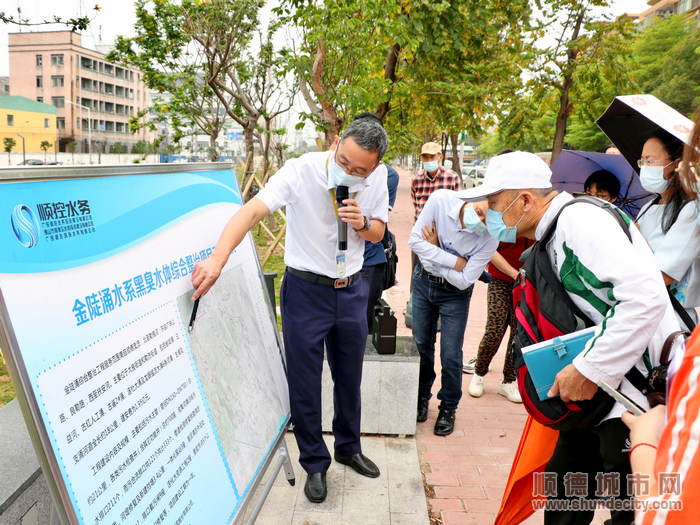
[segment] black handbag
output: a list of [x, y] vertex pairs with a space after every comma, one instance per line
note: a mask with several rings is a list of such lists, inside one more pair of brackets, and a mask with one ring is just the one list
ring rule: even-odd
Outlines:
[[383, 284], [383, 290], [389, 289], [395, 285], [396, 281], [396, 270], [398, 261], [398, 257], [396, 251], [396, 240], [395, 235], [386, 228], [384, 236], [381, 242], [383, 246], [387, 261]]
[[[672, 358], [670, 353], [678, 338], [682, 336], [689, 337], [691, 332], [680, 330], [669, 335], [664, 343], [660, 357], [660, 363], [650, 371], [646, 377], [634, 367], [626, 377], [631, 383], [647, 397], [647, 400], [652, 408], [660, 404], [666, 405], [666, 388], [668, 367]], [[669, 290], [669, 297], [675, 311], [685, 324], [691, 331], [695, 328], [695, 324], [691, 318], [673, 294]]]

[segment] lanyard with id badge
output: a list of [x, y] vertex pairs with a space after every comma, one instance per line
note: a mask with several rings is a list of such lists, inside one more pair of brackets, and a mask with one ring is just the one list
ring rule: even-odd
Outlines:
[[[347, 223], [342, 222], [342, 218], [339, 216], [338, 209], [339, 200], [342, 206], [342, 201], [349, 198], [349, 195], [345, 186], [339, 186], [338, 189], [343, 188], [343, 192], [339, 192], [337, 196], [334, 189], [332, 187], [329, 191], [332, 201], [336, 218], [338, 224], [339, 240], [336, 256], [336, 277], [341, 278], [345, 276], [346, 272], [346, 260], [347, 238], [343, 239], [340, 237], [340, 233], [343, 229], [343, 225], [347, 236]], [[327, 180], [329, 177], [328, 167], [331, 155], [329, 155], [326, 164], [326, 170]]]

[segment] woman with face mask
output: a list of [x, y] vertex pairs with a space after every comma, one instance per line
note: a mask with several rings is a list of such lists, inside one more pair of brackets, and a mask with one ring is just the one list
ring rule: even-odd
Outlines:
[[700, 306], [700, 227], [697, 220], [697, 211], [680, 179], [677, 169], [682, 157], [684, 144], [665, 130], [659, 129], [646, 142], [639, 160], [641, 185], [646, 189], [659, 195], [639, 211], [637, 222], [639, 229], [651, 247], [659, 264], [665, 283], [678, 301], [686, 310], [693, 320], [697, 321], [697, 316], [693, 307]]
[[[638, 418], [627, 412], [622, 415], [622, 419], [630, 428], [630, 456], [632, 469], [635, 476], [647, 477], [650, 481], [643, 507], [637, 511], [636, 523], [640, 525], [683, 525], [696, 522], [700, 513], [700, 500], [697, 496], [697, 488], [700, 483], [700, 457], [697, 429], [700, 410], [700, 329], [696, 329], [682, 349], [678, 349], [668, 371], [667, 380], [668, 395], [666, 405], [659, 405]], [[695, 202], [685, 208], [700, 206], [698, 199], [698, 177], [700, 173], [700, 114], [691, 135], [690, 145], [686, 146], [683, 164], [678, 171], [684, 188]], [[663, 500], [671, 500], [681, 505], [670, 511], [666, 507], [654, 505]], [[665, 480], [669, 480], [680, 480], [672, 487], [658, 485]]]

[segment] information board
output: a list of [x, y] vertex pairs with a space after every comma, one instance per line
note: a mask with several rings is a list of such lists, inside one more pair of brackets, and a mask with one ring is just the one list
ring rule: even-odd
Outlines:
[[21, 173], [28, 176], [57, 177], [63, 180], [7, 180], [10, 172], [0, 173], [0, 239], [0, 314], [8, 357], [26, 419], [58, 501], [63, 520], [82, 525], [153, 524], [228, 524], [238, 515], [286, 428], [289, 418], [288, 392], [276, 318], [270, 308], [253, 239], [250, 233], [231, 256], [217, 284], [200, 302], [193, 331], [187, 330], [193, 306], [191, 276], [194, 264], [209, 257], [225, 224], [241, 205], [240, 189], [229, 165], [213, 164], [194, 171], [192, 166], [126, 168], [109, 168], [95, 175], [93, 169], [61, 169]]

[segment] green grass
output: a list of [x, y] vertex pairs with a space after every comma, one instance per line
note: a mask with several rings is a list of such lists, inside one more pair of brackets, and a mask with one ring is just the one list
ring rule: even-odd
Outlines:
[[[280, 303], [279, 296], [281, 285], [281, 281], [285, 271], [284, 259], [282, 250], [278, 246], [263, 268], [263, 273], [277, 273], [275, 280], [275, 296], [276, 306], [279, 307]], [[272, 241], [269, 236], [260, 227], [254, 227], [253, 232], [260, 261], [261, 263]], [[281, 331], [281, 317], [278, 313], [277, 318], [278, 327]], [[278, 224], [282, 224], [281, 218], [277, 217]], [[278, 230], [272, 233], [278, 234]], [[283, 237], [282, 241], [283, 245], [285, 240]]]
[[1, 352], [0, 353], [0, 407], [4, 406], [16, 397], [14, 386], [10, 378], [9, 373]]

